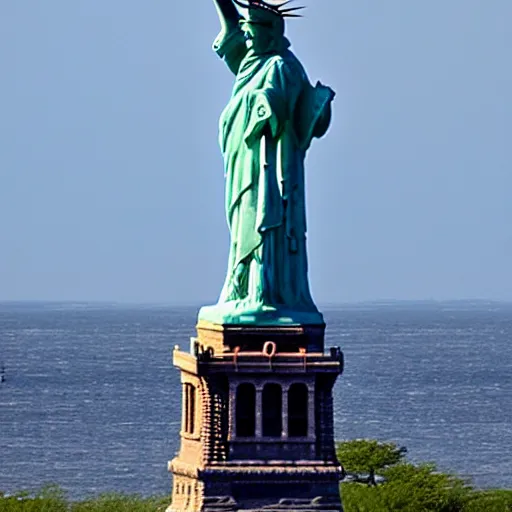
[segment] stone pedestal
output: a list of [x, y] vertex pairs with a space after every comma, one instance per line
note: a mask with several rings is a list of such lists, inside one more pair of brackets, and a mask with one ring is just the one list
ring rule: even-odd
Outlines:
[[339, 348], [324, 354], [324, 326], [224, 326], [200, 322], [197, 327], [198, 337], [191, 340], [189, 351], [174, 350], [174, 365], [180, 369], [183, 389], [183, 408], [180, 452], [168, 465], [173, 475], [172, 503], [167, 512], [265, 511], [338, 512], [342, 510], [339, 493], [340, 466], [334, 450], [332, 388], [337, 377], [343, 370], [343, 357]]

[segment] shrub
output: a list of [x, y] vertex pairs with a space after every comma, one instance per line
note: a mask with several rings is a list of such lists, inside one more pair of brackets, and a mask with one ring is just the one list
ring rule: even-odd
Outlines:
[[145, 499], [137, 495], [126, 495], [113, 493], [109, 493], [84, 501], [71, 504], [70, 512], [164, 512], [170, 502], [169, 498], [151, 498]]
[[474, 492], [464, 507], [463, 512], [512, 512], [512, 490], [507, 491], [505, 490], [493, 490], [491, 491], [478, 491]]
[[68, 507], [64, 491], [55, 485], [51, 484], [42, 488], [41, 490], [34, 494], [27, 491], [22, 491], [17, 493], [12, 496], [5, 498], [0, 498], [0, 512], [68, 512]]
[[164, 497], [152, 498], [143, 498], [137, 495], [108, 494], [78, 502], [70, 502], [66, 501], [64, 492], [58, 487], [50, 484], [35, 494], [25, 491], [20, 492], [6, 498], [0, 495], [0, 512], [164, 512], [170, 502], [169, 498]]
[[433, 464], [425, 464], [418, 466], [403, 462], [385, 470], [384, 475], [388, 482], [382, 486], [385, 496], [385, 500], [391, 510], [401, 510], [409, 512], [429, 511], [442, 512], [457, 512], [461, 511], [468, 498], [471, 489], [463, 480], [448, 474], [438, 473]]

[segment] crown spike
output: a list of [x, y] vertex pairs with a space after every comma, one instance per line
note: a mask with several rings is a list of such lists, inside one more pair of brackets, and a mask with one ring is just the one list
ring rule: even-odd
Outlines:
[[282, 18], [287, 17], [302, 17], [301, 15], [293, 14], [289, 14], [293, 11], [299, 10], [305, 8], [302, 6], [298, 7], [294, 7], [283, 9], [285, 6], [294, 1], [295, 0], [289, 0], [274, 2], [271, 3], [266, 0], [247, 0], [244, 2], [241, 0], [233, 0], [237, 5], [245, 9], [258, 8], [268, 12], [270, 12]]
[[305, 6], [296, 6], [298, 7], [294, 7], [285, 9], [280, 9], [279, 13], [280, 12], [282, 14], [294, 11], [300, 10], [305, 8]]

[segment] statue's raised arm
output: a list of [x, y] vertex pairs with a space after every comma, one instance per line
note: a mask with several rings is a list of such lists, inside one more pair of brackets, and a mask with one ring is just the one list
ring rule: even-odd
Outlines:
[[232, 0], [213, 0], [218, 13], [219, 18], [221, 25], [222, 30], [226, 31], [226, 32], [238, 26], [240, 16]]
[[214, 49], [236, 76], [231, 98], [220, 118], [220, 144], [223, 155], [226, 180], [226, 211], [231, 237], [227, 276], [217, 305], [202, 308], [199, 318], [216, 323], [262, 323], [297, 322], [311, 325], [322, 324], [323, 320], [310, 295], [307, 272], [304, 159], [312, 138], [324, 136], [330, 121], [330, 105], [335, 93], [330, 88], [319, 84], [312, 86], [301, 63], [289, 49], [290, 45], [285, 36], [285, 18], [299, 16], [294, 12], [301, 7], [286, 7], [286, 0], [215, 0], [221, 23], [221, 31], [214, 43]]
[[221, 29], [213, 44], [213, 49], [225, 62], [230, 70], [236, 75], [240, 64], [247, 52], [244, 35], [242, 31], [240, 22], [242, 18], [232, 0], [213, 0], [218, 13]]

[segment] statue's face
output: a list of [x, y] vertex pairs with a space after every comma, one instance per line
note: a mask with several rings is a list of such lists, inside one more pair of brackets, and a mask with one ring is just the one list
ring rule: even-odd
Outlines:
[[246, 44], [248, 48], [253, 49], [255, 53], [263, 53], [269, 50], [272, 44], [274, 37], [273, 28], [272, 24], [261, 22], [242, 20], [241, 23], [241, 27], [246, 39]]

